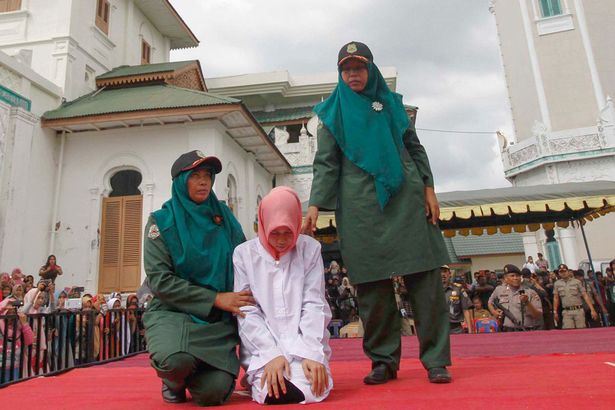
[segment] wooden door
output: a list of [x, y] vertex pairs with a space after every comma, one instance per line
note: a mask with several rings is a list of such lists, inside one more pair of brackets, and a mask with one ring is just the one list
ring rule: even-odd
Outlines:
[[141, 270], [142, 216], [142, 195], [128, 196], [104, 198], [102, 206], [102, 220], [100, 238], [99, 284], [98, 288], [99, 292], [106, 293], [117, 291], [122, 292], [136, 291], [140, 285]]

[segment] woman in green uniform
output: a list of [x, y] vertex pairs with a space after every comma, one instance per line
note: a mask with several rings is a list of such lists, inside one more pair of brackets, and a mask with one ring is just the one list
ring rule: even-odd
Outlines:
[[339, 83], [331, 96], [314, 109], [321, 122], [318, 131], [318, 150], [313, 164], [314, 176], [308, 210], [303, 229], [310, 234], [314, 230], [319, 210], [335, 210], [342, 257], [350, 273], [351, 282], [357, 286], [359, 313], [365, 329], [363, 349], [372, 362], [372, 370], [364, 380], [365, 384], [380, 384], [396, 378], [401, 352], [400, 315], [396, 307], [391, 277], [403, 276], [412, 307], [420, 345], [420, 358], [432, 383], [447, 383], [452, 379], [445, 367], [451, 364], [447, 305], [442, 291], [439, 267], [448, 262], [448, 255], [438, 225], [439, 209], [428, 159], [403, 106], [401, 96], [390, 91], [373, 60], [372, 52], [364, 43], [352, 42], [343, 46], [338, 56]]
[[221, 203], [211, 189], [215, 175], [221, 171], [221, 162], [215, 157], [206, 157], [199, 151], [191, 151], [179, 157], [172, 166], [172, 198], [151, 215], [145, 229], [144, 250], [144, 265], [150, 287], [154, 296], [144, 317], [144, 322], [151, 362], [162, 382], [162, 395], [165, 402], [180, 403], [186, 400], [186, 387], [190, 392], [193, 399], [198, 405], [219, 405], [226, 401], [233, 390], [239, 367], [236, 351], [238, 340], [236, 321], [232, 314], [241, 314], [239, 308], [255, 303], [249, 291], [233, 293], [232, 255], [234, 248], [245, 240], [241, 227], [227, 206]]

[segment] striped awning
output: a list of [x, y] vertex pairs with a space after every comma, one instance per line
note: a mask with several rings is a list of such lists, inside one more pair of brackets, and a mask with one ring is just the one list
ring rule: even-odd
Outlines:
[[451, 237], [457, 235], [475, 235], [517, 232], [534, 232], [540, 229], [552, 229], [556, 226], [564, 228], [568, 227], [573, 220], [583, 224], [615, 210], [615, 181], [597, 181], [591, 182], [542, 185], [527, 187], [516, 187], [470, 191], [460, 191], [443, 193], [438, 195], [441, 207], [440, 226], [446, 236]]
[[[543, 229], [552, 229], [558, 227], [567, 228], [573, 220], [583, 224], [615, 210], [615, 181], [596, 181], [587, 182], [502, 188], [470, 191], [457, 191], [438, 194], [441, 211], [439, 225], [446, 237], [452, 237], [458, 234], [462, 236], [517, 232], [533, 232]], [[320, 213], [317, 225], [320, 230], [335, 225], [335, 215], [331, 213]]]

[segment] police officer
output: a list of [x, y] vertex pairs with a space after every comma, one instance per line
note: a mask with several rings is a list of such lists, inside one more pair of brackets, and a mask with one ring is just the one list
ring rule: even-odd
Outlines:
[[[517, 266], [511, 264], [504, 266], [504, 283], [496, 288], [489, 299], [488, 308], [493, 315], [500, 317], [504, 315], [503, 330], [508, 331], [536, 330], [542, 328], [542, 307], [540, 298], [536, 292], [530, 288], [525, 288], [521, 286], [521, 271]], [[506, 309], [510, 316], [504, 314], [504, 312], [502, 308]], [[495, 305], [499, 303], [500, 307]]]
[[451, 273], [449, 266], [443, 265], [441, 268], [441, 273], [442, 283], [449, 309], [450, 334], [458, 334], [463, 333], [463, 328], [461, 323], [465, 320], [469, 333], [473, 333], [472, 324], [473, 326], [470, 308], [474, 307], [464, 288], [458, 283], [452, 282], [450, 281]]
[[598, 320], [598, 315], [586, 290], [578, 279], [573, 278], [573, 274], [564, 263], [558, 266], [558, 271], [561, 279], [557, 280], [554, 284], [553, 300], [554, 316], [555, 320], [559, 322], [559, 315], [558, 311], [561, 302], [562, 310], [562, 329], [585, 328], [586, 326], [585, 314], [583, 308], [583, 301], [585, 301], [590, 310], [591, 317], [595, 320]]

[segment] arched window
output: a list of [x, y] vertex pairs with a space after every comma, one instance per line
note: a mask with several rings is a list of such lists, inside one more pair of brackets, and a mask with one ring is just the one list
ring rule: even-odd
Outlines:
[[238, 205], [237, 188], [237, 184], [236, 180], [233, 175], [229, 174], [227, 180], [227, 189], [228, 195], [227, 202], [229, 207], [235, 216], [237, 217], [238, 213]]
[[113, 175], [110, 179], [110, 184], [112, 189], [108, 197], [114, 197], [136, 195], [140, 195], [139, 185], [142, 183], [142, 176], [140, 172], [132, 170], [122, 170]]

